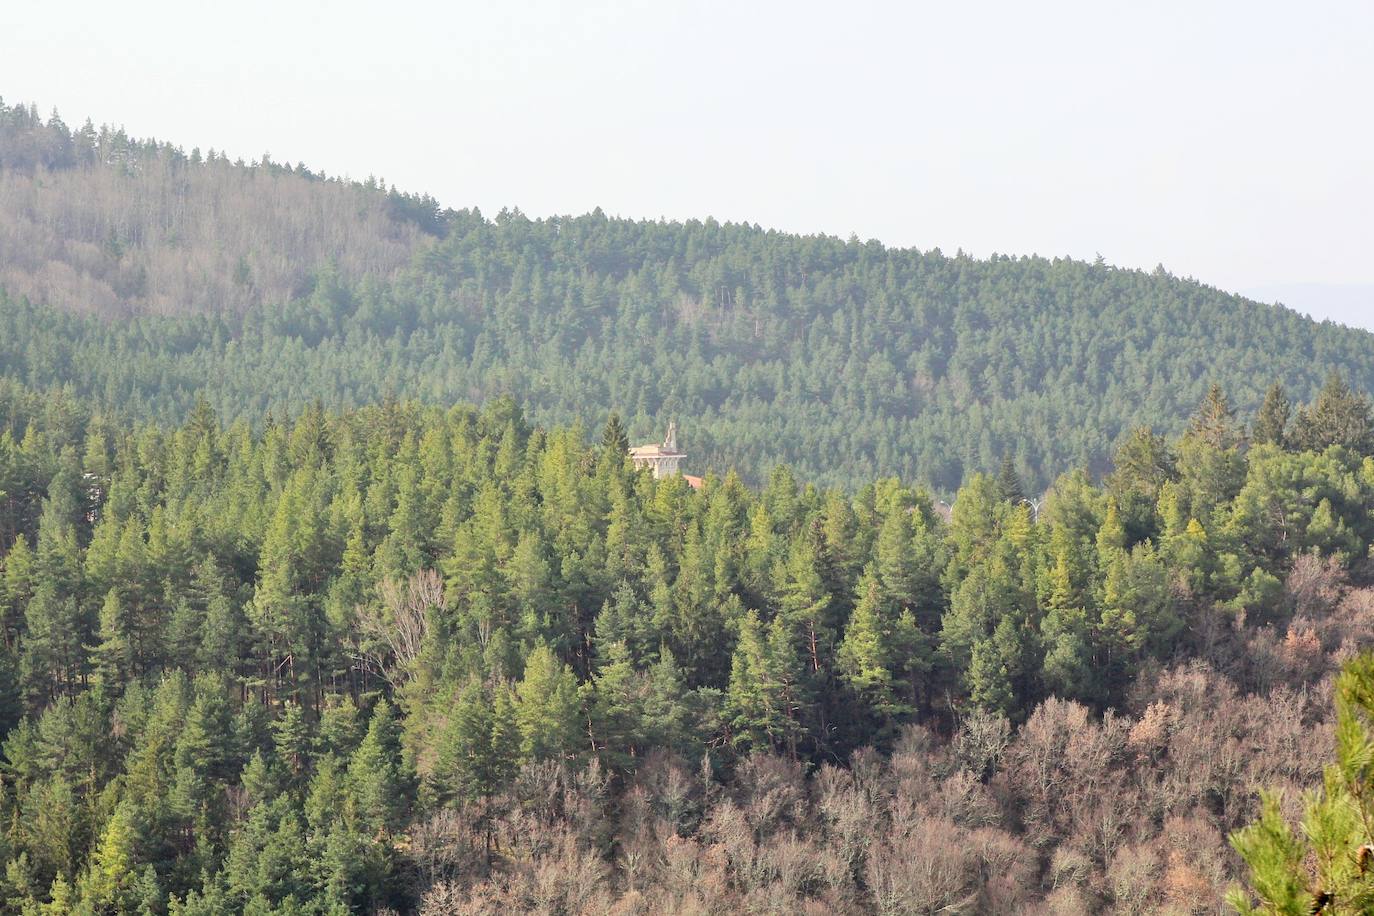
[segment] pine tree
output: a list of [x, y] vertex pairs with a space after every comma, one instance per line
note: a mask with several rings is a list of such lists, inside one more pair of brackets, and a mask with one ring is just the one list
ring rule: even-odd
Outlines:
[[410, 777], [401, 751], [399, 731], [389, 704], [383, 700], [375, 707], [367, 734], [350, 760], [347, 773], [348, 792], [356, 805], [362, 828], [369, 834], [390, 834], [400, 827], [409, 806]]
[[837, 653], [838, 668], [855, 689], [872, 693], [874, 705], [885, 715], [891, 708], [893, 673], [888, 669], [884, 645], [887, 639], [886, 629], [876, 577], [871, 571], [864, 576], [859, 585], [859, 597], [846, 627], [844, 636]]
[[67, 916], [75, 911], [76, 893], [67, 878], [65, 873], [59, 872], [54, 878], [48, 895], [49, 899], [48, 903], [42, 906], [39, 911], [46, 916]]
[[642, 712], [648, 686], [647, 679], [635, 671], [631, 658], [623, 643], [612, 643], [607, 648], [607, 653], [592, 683], [590, 713], [592, 739], [603, 759], [615, 770], [623, 772], [632, 769], [635, 759], [641, 752], [644, 736]]
[[1000, 620], [990, 636], [975, 645], [966, 678], [971, 702], [981, 710], [1002, 715], [1014, 722], [1020, 721], [1035, 700], [1031, 693], [1031, 675], [1035, 661], [1029, 630], [1008, 613]]
[[1314, 403], [1299, 410], [1293, 424], [1292, 438], [1295, 448], [1313, 451], [1322, 451], [1333, 445], [1340, 445], [1366, 456], [1374, 451], [1374, 422], [1371, 418], [1371, 404], [1369, 398], [1351, 390], [1339, 373], [1333, 372], [1328, 378]]
[[1374, 714], [1374, 655], [1366, 653], [1349, 662], [1337, 683], [1336, 761], [1327, 767], [1323, 787], [1305, 798], [1302, 833], [1295, 833], [1286, 821], [1277, 795], [1263, 791], [1261, 814], [1255, 822], [1231, 834], [1231, 843], [1249, 868], [1248, 889], [1229, 892], [1227, 901], [1242, 914], [1302, 914], [1323, 912], [1366, 913], [1374, 909], [1374, 886], [1369, 882], [1370, 853], [1368, 825], [1374, 818], [1374, 781], [1369, 762], [1374, 759], [1374, 733], [1369, 725]]
[[292, 774], [300, 775], [309, 763], [310, 749], [314, 742], [309, 723], [306, 720], [304, 711], [299, 704], [288, 704], [281, 715], [272, 725], [278, 759], [284, 762]]
[[508, 593], [519, 609], [520, 617], [518, 632], [529, 646], [541, 640], [551, 645], [570, 646], [576, 640], [575, 623], [559, 613], [561, 609], [556, 601], [552, 584], [555, 580], [555, 575], [546, 557], [546, 548], [541, 536], [536, 531], [521, 531], [505, 570]]
[[197, 694], [186, 714], [184, 726], [177, 738], [173, 761], [175, 772], [171, 800], [177, 814], [199, 831], [218, 829], [223, 815], [223, 797], [214, 784], [219, 781], [227, 781], [231, 777], [233, 749], [231, 740], [232, 716], [219, 685], [207, 681], [197, 683]]
[[137, 877], [136, 871], [135, 848], [138, 841], [133, 806], [127, 799], [117, 806], [105, 826], [98, 844], [93, 853], [90, 869], [78, 889], [81, 900], [99, 912], [127, 912], [131, 910]]
[[26, 695], [37, 704], [56, 695], [74, 693], [87, 672], [86, 646], [90, 644], [90, 630], [74, 596], [60, 597], [52, 584], [44, 581], [24, 610], [27, 634], [23, 644], [22, 675]]
[[336, 699], [324, 708], [320, 716], [318, 746], [321, 755], [333, 754], [340, 759], [346, 759], [352, 754], [363, 735], [359, 711], [351, 697], [346, 696]]
[[606, 601], [595, 619], [593, 641], [599, 666], [606, 663], [617, 645], [627, 652], [633, 663], [638, 666], [651, 661], [659, 640], [653, 631], [651, 614], [641, 603], [629, 583], [622, 581], [610, 599]]
[[1003, 618], [993, 636], [981, 639], [973, 646], [970, 663], [965, 678], [970, 700], [981, 710], [1011, 717], [1018, 707], [1015, 680], [1019, 674], [1019, 654], [1015, 650], [1015, 636], [1009, 618]]
[[618, 413], [612, 413], [609, 417], [603, 431], [601, 443], [603, 452], [609, 461], [623, 463], [630, 447], [628, 437]]
[[1269, 444], [1281, 447], [1285, 444], [1291, 408], [1282, 386], [1279, 382], [1275, 382], [1267, 389], [1263, 402], [1255, 420], [1251, 434], [1252, 441], [1257, 445]]
[[3, 621], [5, 646], [13, 647], [21, 629], [25, 607], [33, 595], [35, 584], [35, 560], [27, 540], [23, 535], [19, 535], [13, 541], [4, 559], [4, 576], [0, 596], [3, 600], [4, 614]]
[[1168, 583], [1167, 571], [1150, 545], [1141, 545], [1128, 552], [1116, 552], [1108, 562], [1103, 585], [1101, 612], [1098, 627], [1099, 643], [1107, 654], [1098, 667], [1106, 688], [1112, 692], [1123, 686], [1145, 652], [1160, 654], [1168, 650], [1182, 625]]
[[1041, 678], [1050, 695], [1091, 703], [1096, 696], [1092, 658], [1090, 623], [1080, 595], [1074, 587], [1067, 551], [1060, 550], [1051, 575], [1052, 584], [1041, 625], [1041, 636], [1044, 647]]
[[1155, 536], [1155, 510], [1162, 488], [1178, 476], [1176, 460], [1163, 436], [1157, 435], [1149, 427], [1136, 427], [1123, 441], [1113, 457], [1113, 469], [1105, 480], [1108, 499], [1115, 505], [1129, 542], [1133, 543]]
[[779, 657], [776, 645], [769, 639], [770, 629], [763, 624], [756, 612], [750, 611], [741, 622], [732, 660], [730, 680], [726, 698], [726, 714], [735, 744], [742, 749], [765, 749], [785, 743], [793, 732], [786, 688], [788, 656]]
[[1025, 498], [1024, 488], [1015, 467], [1014, 461], [1010, 455], [1004, 455], [1000, 463], [996, 481], [997, 489], [1003, 501], [1014, 505], [1023, 502]]
[[113, 691], [120, 691], [134, 671], [133, 648], [130, 637], [131, 624], [124, 604], [121, 600], [117, 589], [111, 588], [106, 596], [100, 612], [98, 634], [99, 641], [93, 652], [94, 667], [104, 683], [108, 684]]
[[[672, 750], [691, 760], [700, 750], [699, 738], [702, 722], [694, 721], [694, 711], [700, 709], [699, 694], [688, 692], [683, 676], [671, 651], [664, 645], [648, 675], [648, 691], [642, 706], [642, 727], [648, 746]], [[710, 695], [717, 695], [719, 691], [711, 691]]]
[[1234, 498], [1245, 478], [1245, 466], [1242, 450], [1244, 436], [1234, 417], [1234, 413], [1219, 386], [1214, 384], [1193, 418], [1188, 432], [1178, 443], [1178, 458], [1179, 486], [1192, 513], [1204, 524], [1213, 524], [1215, 511]]
[[525, 760], [561, 759], [571, 754], [580, 743], [582, 718], [576, 678], [570, 667], [561, 663], [547, 646], [540, 645], [533, 650], [525, 662], [524, 676], [517, 686], [516, 720], [520, 734], [521, 755]]
[[1124, 550], [1127, 545], [1127, 533], [1120, 514], [1117, 504], [1113, 502], [1108, 504], [1106, 513], [1096, 539], [1099, 561], [1104, 564], [1109, 562], [1117, 553]]
[[1234, 447], [1240, 443], [1242, 437], [1235, 421], [1234, 411], [1220, 385], [1214, 382], [1209, 387], [1208, 391], [1202, 402], [1190, 421], [1189, 432], [1214, 448], [1225, 449]]
[[200, 642], [194, 657], [199, 670], [236, 673], [243, 651], [244, 637], [247, 630], [247, 622], [243, 614], [230, 597], [223, 595], [214, 595], [209, 600], [200, 633]]
[[474, 682], [465, 687], [449, 714], [447, 725], [439, 740], [433, 778], [440, 798], [447, 800], [474, 801], [488, 798], [500, 791], [514, 773], [519, 750], [512, 708], [505, 690], [499, 687], [493, 692]]
[[820, 575], [820, 564], [815, 541], [808, 531], [794, 540], [787, 565], [775, 578], [779, 583], [778, 617], [785, 620], [787, 627], [800, 635], [803, 642], [802, 651], [808, 659], [807, 666], [813, 677], [831, 664], [835, 632], [833, 613], [833, 597], [825, 589], [825, 584]]

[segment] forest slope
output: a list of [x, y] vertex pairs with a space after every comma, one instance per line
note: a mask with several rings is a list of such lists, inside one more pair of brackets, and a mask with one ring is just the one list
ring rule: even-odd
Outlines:
[[1240, 409], [1253, 410], [1268, 382], [1280, 379], [1293, 397], [1312, 398], [1326, 373], [1338, 369], [1358, 390], [1374, 388], [1374, 335], [1309, 319], [1167, 274], [1061, 259], [963, 256], [706, 222], [639, 222], [592, 215], [531, 220], [517, 212], [440, 211], [434, 200], [260, 160], [248, 165], [89, 127], [76, 131], [21, 106], [0, 109], [0, 374], [39, 389], [65, 386], [116, 415], [180, 422], [203, 394], [222, 417], [259, 421], [270, 411], [295, 413], [316, 399], [338, 409], [371, 404], [393, 394], [441, 404], [512, 395], [538, 423], [565, 423], [621, 411], [634, 439], [656, 437], [670, 416], [681, 421], [692, 471], [736, 469], [755, 483], [784, 460], [818, 483], [850, 485], [891, 473], [951, 492], [968, 473], [1010, 459], [1035, 491], [1072, 466], [1101, 470], [1123, 432], [1139, 423], [1176, 433], [1211, 381], [1220, 382]]
[[202, 403], [181, 427], [117, 427], [69, 401], [0, 385], [0, 865], [0, 908], [21, 913], [319, 914], [395, 912], [1216, 913], [1242, 866], [1223, 838], [1256, 816], [1258, 787], [1284, 788], [1295, 807], [1333, 745], [1329, 675], [1374, 636], [1369, 547], [1374, 540], [1374, 432], [1369, 403], [1333, 383], [1290, 424], [1273, 408], [1254, 422], [1275, 440], [1245, 449], [1222, 393], [1212, 392], [1178, 441], [1136, 433], [1101, 487], [1078, 472], [1059, 478], [1039, 513], [1016, 498], [1016, 481], [973, 475], [944, 520], [925, 493], [882, 479], [851, 494], [804, 485], [782, 468], [760, 490], [712, 476], [701, 490], [630, 468], [614, 423], [595, 446], [580, 429], [533, 429], [509, 401], [446, 410], [396, 402], [339, 414], [309, 409], [291, 423], [222, 426]]

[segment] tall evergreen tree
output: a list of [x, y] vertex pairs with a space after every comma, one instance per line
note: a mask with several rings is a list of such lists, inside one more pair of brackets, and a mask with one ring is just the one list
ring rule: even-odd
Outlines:
[[603, 431], [601, 443], [603, 451], [609, 458], [618, 458], [623, 460], [630, 448], [628, 436], [622, 424], [619, 414], [613, 412], [608, 419]]
[[1014, 461], [1010, 455], [1004, 455], [1001, 460], [996, 479], [997, 487], [1002, 499], [1011, 504], [1020, 504], [1025, 498], [1024, 488], [1015, 467]]
[[1360, 454], [1368, 454], [1374, 450], [1374, 422], [1371, 418], [1371, 404], [1368, 397], [1352, 391], [1339, 373], [1332, 372], [1313, 404], [1300, 408], [1294, 420], [1292, 435], [1293, 443], [1297, 448], [1321, 452], [1332, 445], [1342, 445]]
[[582, 718], [576, 678], [569, 666], [561, 662], [547, 646], [540, 645], [533, 650], [525, 662], [524, 676], [516, 688], [518, 699], [515, 715], [520, 734], [520, 749], [525, 760], [561, 759], [573, 753], [582, 743], [580, 738]]
[[1215, 448], [1224, 449], [1233, 447], [1239, 443], [1242, 437], [1235, 420], [1235, 413], [1220, 384], [1214, 382], [1209, 387], [1206, 395], [1191, 419], [1188, 432]]
[[1267, 390], [1262, 404], [1254, 422], [1251, 434], [1252, 441], [1258, 445], [1270, 444], [1282, 447], [1286, 441], [1291, 408], [1281, 383], [1275, 381]]
[[409, 807], [410, 777], [401, 749], [400, 732], [391, 707], [386, 701], [381, 701], [374, 710], [368, 732], [350, 760], [347, 773], [348, 792], [355, 804], [364, 830], [370, 834], [395, 832], [401, 825]]

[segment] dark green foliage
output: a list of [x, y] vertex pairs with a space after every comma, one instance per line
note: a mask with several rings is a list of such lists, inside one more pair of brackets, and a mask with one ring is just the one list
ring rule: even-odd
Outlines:
[[1286, 440], [1291, 412], [1291, 406], [1280, 383], [1276, 382], [1267, 390], [1251, 432], [1251, 441], [1257, 445], [1270, 445], [1283, 446]]
[[[137, 233], [101, 232], [89, 271], [99, 301], [38, 303], [0, 292], [0, 908], [9, 913], [610, 911], [597, 891], [684, 875], [693, 893], [804, 874], [795, 895], [832, 911], [941, 907], [913, 903], [902, 865], [952, 879], [943, 906], [1017, 911], [996, 893], [1053, 887], [1054, 909], [1106, 909], [1108, 899], [1136, 912], [1179, 900], [1130, 903], [1133, 875], [1189, 886], [1186, 836], [1166, 856], [1115, 812], [1079, 810], [1059, 768], [1078, 766], [1156, 827], [1206, 805], [1234, 819], [1249, 787], [1235, 774], [1235, 746], [1250, 747], [1234, 722], [1209, 742], [1193, 736], [1212, 713], [1182, 710], [1192, 667], [1140, 714], [1163, 666], [1217, 663], [1249, 685], [1290, 678], [1369, 635], [1321, 578], [1365, 575], [1374, 535], [1369, 335], [1317, 324], [1163, 275], [1037, 257], [986, 261], [741, 227], [439, 211], [427, 200], [263, 160], [251, 169], [0, 105], [0, 183], [12, 192], [43, 175], [45, 200], [70, 200], [82, 182], [221, 189], [330, 206], [391, 244], [365, 267], [283, 250], [272, 266], [229, 238], [206, 281], [225, 298], [159, 300], [156, 245]], [[1352, 811], [1365, 803], [1362, 668], [1344, 680], [1339, 765], [1311, 835], [1339, 900], [1360, 901], [1347, 865]], [[1236, 846], [1255, 866], [1260, 893], [1301, 905], [1303, 848], [1273, 808]], [[624, 460], [629, 445], [679, 417], [700, 491]], [[787, 859], [822, 822], [836, 859]], [[1172, 754], [1166, 804], [1144, 797]], [[796, 901], [752, 896], [738, 911], [786, 909]], [[601, 434], [555, 423], [605, 416]], [[13, 283], [33, 278], [23, 264], [0, 265]]]
[[[637, 805], [634, 783], [665, 758], [702, 762], [726, 781], [756, 754], [778, 754], [802, 767], [847, 759], [866, 744], [895, 753], [917, 725], [941, 731], [963, 721], [1022, 724], [1052, 694], [1107, 709], [1131, 702], [1142, 672], [1206, 648], [1217, 628], [1283, 623], [1293, 600], [1282, 579], [1312, 552], [1357, 566], [1373, 539], [1374, 479], [1365, 456], [1345, 446], [1314, 453], [1258, 444], [1245, 452], [1224, 397], [1210, 393], [1191, 430], [1173, 443], [1144, 429], [1126, 438], [1103, 487], [1079, 472], [1061, 477], [1033, 507], [1009, 472], [970, 477], [946, 522], [926, 493], [887, 478], [850, 493], [803, 484], [783, 465], [757, 493], [731, 474], [694, 491], [678, 478], [655, 480], [579, 429], [533, 429], [510, 401], [446, 411], [402, 401], [335, 415], [315, 407], [262, 429], [219, 425], [202, 406], [182, 428], [114, 427], [66, 402], [10, 388], [4, 445], [11, 463], [7, 528], [18, 534], [1, 557], [6, 646], [0, 647], [0, 721], [5, 727], [4, 899], [97, 911], [354, 911], [415, 904], [411, 844], [448, 811], [472, 826], [476, 862], [496, 861], [503, 817], [551, 804]], [[676, 783], [674, 823], [695, 824], [690, 790]], [[1322, 418], [1359, 400], [1339, 392], [1305, 411]], [[576, 791], [549, 786], [579, 772]]]
[[622, 461], [630, 446], [629, 439], [618, 414], [612, 413], [607, 422], [602, 434], [602, 447], [608, 455]]
[[1292, 443], [1296, 449], [1320, 451], [1333, 445], [1339, 445], [1361, 453], [1368, 453], [1374, 445], [1374, 423], [1371, 419], [1370, 396], [1352, 391], [1340, 374], [1332, 372], [1313, 404], [1299, 410], [1293, 422]]
[[[29, 208], [47, 200], [56, 208], [29, 252], [35, 263], [0, 277], [0, 376], [43, 389], [67, 387], [121, 420], [177, 421], [210, 408], [228, 421], [297, 413], [315, 401], [346, 409], [398, 394], [443, 404], [512, 395], [542, 424], [588, 421], [620, 409], [629, 441], [656, 441], [670, 418], [681, 421], [689, 470], [737, 471], [756, 484], [781, 460], [811, 482], [852, 487], [892, 474], [951, 492], [970, 474], [1011, 455], [1027, 495], [1040, 494], [1059, 473], [1081, 465], [1101, 473], [1122, 433], [1141, 425], [1174, 435], [1215, 382], [1246, 415], [1259, 408], [1266, 384], [1278, 379], [1293, 398], [1312, 398], [1332, 368], [1358, 389], [1374, 389], [1374, 335], [1308, 319], [1175, 277], [1071, 260], [999, 256], [984, 261], [821, 236], [798, 236], [709, 220], [674, 223], [610, 219], [600, 212], [535, 220], [508, 210], [491, 219], [469, 210], [439, 212], [430, 199], [403, 197], [373, 183], [351, 185], [264, 160], [252, 167], [191, 159], [174, 148], [132, 140], [115, 130], [63, 141], [21, 105], [0, 114], [0, 170]], [[115, 223], [159, 200], [180, 200], [189, 186], [188, 212], [212, 195], [225, 215], [216, 238], [170, 238], [159, 223], [95, 266], [63, 260], [82, 245], [51, 244], [95, 200], [116, 200], [115, 213], [91, 213], [91, 224]], [[9, 468], [0, 445], [0, 491], [21, 502], [33, 492]], [[1326, 411], [1307, 440], [1352, 442]], [[408, 543], [393, 554], [401, 565], [422, 559], [429, 545]], [[53, 170], [35, 195], [30, 170], [38, 161]], [[139, 295], [133, 263], [143, 263], [150, 294]], [[82, 276], [91, 270], [90, 283], [69, 288], [54, 277]], [[263, 200], [284, 202], [282, 213], [258, 211]], [[262, 241], [279, 224], [295, 231]], [[302, 241], [338, 238], [324, 248]]]
[[1235, 414], [1225, 393], [1219, 384], [1213, 383], [1209, 388], [1202, 402], [1190, 420], [1188, 432], [1214, 448], [1223, 449], [1232, 447], [1240, 443], [1241, 437], [1235, 421]]
[[1012, 504], [1018, 504], [1026, 498], [1025, 492], [1011, 456], [1004, 455], [999, 466], [997, 477], [997, 484], [1001, 497], [1006, 501]]

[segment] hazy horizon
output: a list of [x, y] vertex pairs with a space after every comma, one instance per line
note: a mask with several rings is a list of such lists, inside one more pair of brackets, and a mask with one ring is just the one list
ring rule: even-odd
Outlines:
[[1238, 290], [1243, 296], [1267, 303], [1278, 303], [1319, 320], [1329, 320], [1352, 327], [1374, 330], [1374, 284], [1287, 283]]
[[860, 4], [839, 15], [820, 5], [594, 4], [571, 10], [545, 2], [478, 8], [399, 6], [380, 18], [363, 4], [337, 4], [323, 20], [307, 9], [250, 3], [232, 18], [157, 2], [141, 5], [146, 16], [79, 1], [57, 19], [31, 15], [0, 36], [0, 95], [78, 123], [88, 117], [187, 146], [293, 162], [356, 179], [374, 175], [453, 207], [517, 207], [534, 217], [601, 209], [631, 218], [716, 218], [790, 231], [873, 238], [897, 247], [1073, 257], [1170, 272], [1333, 320], [1374, 329], [1364, 307], [1374, 276], [1364, 252], [1364, 215], [1374, 201], [1374, 177], [1364, 165], [1374, 127], [1353, 116], [1374, 76], [1374, 7], [1333, 2], [1299, 21], [1278, 4], [1219, 4], [1200, 11], [1179, 3], [1114, 13], [1085, 2], [943, 10]]

